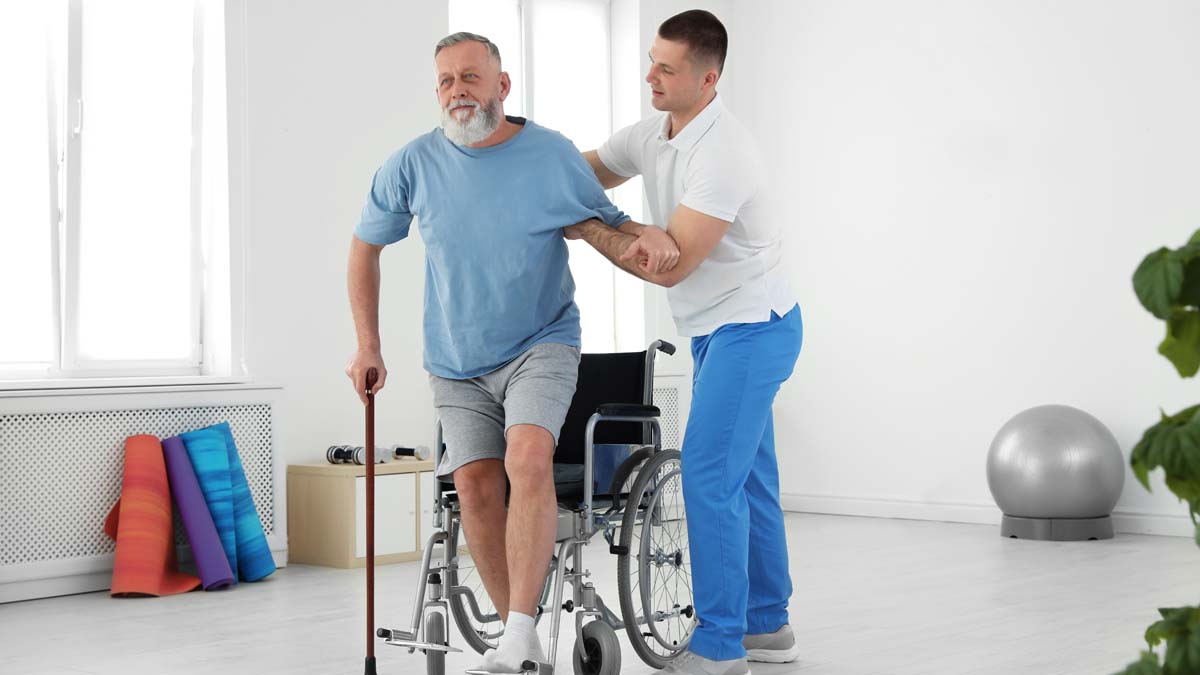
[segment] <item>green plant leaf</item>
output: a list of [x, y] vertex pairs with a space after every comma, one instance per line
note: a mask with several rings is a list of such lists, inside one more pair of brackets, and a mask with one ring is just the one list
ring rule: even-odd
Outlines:
[[1126, 669], [1114, 675], [1163, 675], [1163, 671], [1156, 656], [1151, 652], [1147, 651], [1143, 651], [1139, 660], [1128, 665]]
[[1163, 247], [1145, 257], [1136, 270], [1133, 277], [1134, 290], [1144, 308], [1158, 318], [1166, 320], [1170, 313], [1171, 307], [1176, 301], [1184, 281], [1184, 265], [1178, 256], [1169, 249]]
[[1163, 641], [1167, 643], [1162, 670], [1165, 675], [1179, 675], [1200, 673], [1200, 641], [1193, 645], [1193, 640], [1200, 640], [1200, 609], [1193, 607], [1159, 609], [1163, 619], [1148, 627], [1145, 637], [1151, 648]]
[[1158, 611], [1162, 619], [1149, 626], [1146, 632], [1146, 641], [1152, 648], [1164, 640], [1180, 632], [1186, 628], [1186, 611], [1191, 608], [1159, 608]]
[[1200, 481], [1185, 479], [1181, 479], [1168, 474], [1165, 479], [1168, 489], [1183, 501], [1190, 502], [1200, 497]]
[[1143, 485], [1147, 492], [1152, 492], [1151, 488], [1149, 484], [1149, 471], [1146, 465], [1139, 462], [1132, 463], [1132, 468], [1138, 481]]
[[1181, 473], [1196, 479], [1200, 479], [1200, 425], [1191, 423], [1184, 427], [1184, 432], [1187, 437], [1187, 442], [1184, 443], [1184, 451], [1182, 458]]
[[1176, 255], [1185, 265], [1198, 256], [1200, 256], [1200, 230], [1197, 230], [1185, 245], [1175, 250]]
[[1185, 672], [1196, 673], [1200, 673], [1200, 630], [1194, 621], [1191, 625], [1192, 631], [1189, 636], [1187, 642], [1185, 663], [1187, 668]]
[[1134, 476], [1138, 477], [1138, 481], [1145, 490], [1150, 493], [1150, 472], [1159, 464], [1151, 464], [1150, 448], [1156, 447], [1156, 437], [1165, 431], [1170, 419], [1164, 415], [1158, 424], [1152, 426], [1141, 435], [1141, 439], [1129, 454], [1129, 465], [1133, 467]]
[[1192, 423], [1200, 426], [1200, 405], [1194, 405], [1168, 417], [1181, 425]]
[[1146, 430], [1142, 437], [1132, 450], [1130, 458], [1131, 467], [1139, 481], [1149, 491], [1149, 473], [1160, 467], [1164, 469], [1166, 485], [1176, 496], [1189, 504], [1189, 513], [1197, 513], [1196, 505], [1200, 505], [1200, 421], [1196, 420], [1194, 407], [1169, 416], [1164, 415], [1159, 423]]
[[[1171, 362], [1182, 377], [1193, 377], [1200, 369], [1200, 232], [1198, 228], [1185, 246], [1173, 251], [1163, 247], [1145, 257], [1133, 275], [1134, 290], [1143, 307], [1167, 323], [1167, 334], [1157, 350]], [[1138, 480], [1149, 491], [1149, 475], [1155, 468], [1163, 467], [1167, 488], [1187, 504], [1189, 516], [1194, 527], [1196, 544], [1200, 547], [1200, 406], [1194, 406], [1169, 416], [1160, 409], [1160, 421], [1145, 431], [1130, 453], [1130, 465]], [[1118, 675], [1200, 675], [1200, 608], [1194, 607], [1159, 608], [1162, 619], [1147, 627], [1144, 637], [1150, 649]], [[1161, 665], [1154, 649], [1163, 641], [1166, 645]]]
[[1200, 632], [1192, 631], [1181, 633], [1167, 640], [1167, 647], [1164, 659], [1165, 670], [1169, 673], [1189, 674], [1200, 673]]
[[1157, 350], [1172, 363], [1181, 376], [1186, 378], [1194, 376], [1200, 368], [1200, 311], [1192, 309], [1171, 309], [1167, 321], [1167, 334]]
[[1182, 286], [1174, 304], [1193, 307], [1200, 307], [1200, 244], [1191, 244], [1178, 252], [1178, 256], [1184, 263], [1184, 276]]
[[[1184, 426], [1172, 430], [1165, 442], [1162, 463], [1167, 475], [1178, 479], [1187, 480], [1191, 478], [1187, 459], [1189, 451], [1196, 452], [1191, 436], [1190, 427]], [[1191, 498], [1180, 496], [1186, 500]]]

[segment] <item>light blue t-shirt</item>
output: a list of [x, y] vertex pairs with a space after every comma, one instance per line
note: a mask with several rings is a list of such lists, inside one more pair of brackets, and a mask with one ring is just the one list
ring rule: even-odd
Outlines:
[[424, 329], [424, 366], [429, 373], [451, 379], [468, 379], [496, 370], [535, 345], [546, 342], [580, 346], [579, 311], [573, 300], [575, 289], [561, 228], [595, 217], [615, 227], [630, 219], [611, 204], [587, 162], [565, 136], [529, 121], [509, 117], [524, 127], [506, 142], [482, 149], [459, 146], [446, 139], [440, 127], [415, 139], [393, 154], [376, 173], [355, 236], [372, 245], [387, 245], [405, 238], [415, 215], [426, 250]]

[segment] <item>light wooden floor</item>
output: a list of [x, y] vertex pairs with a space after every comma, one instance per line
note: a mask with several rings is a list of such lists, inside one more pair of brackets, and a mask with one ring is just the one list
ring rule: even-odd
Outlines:
[[[1125, 535], [1106, 542], [1053, 543], [1001, 539], [997, 527], [926, 522], [789, 514], [787, 521], [794, 587], [792, 621], [805, 652], [796, 664], [752, 666], [755, 674], [1037, 675], [1113, 673], [1137, 657], [1145, 627], [1156, 618], [1155, 607], [1194, 604], [1200, 597], [1200, 551], [1190, 539]], [[0, 606], [0, 674], [71, 673], [362, 673], [364, 582], [363, 572], [293, 565], [263, 583], [243, 585], [231, 591], [144, 599], [111, 599], [104, 592]], [[379, 624], [403, 626], [410, 615], [416, 564], [381, 566], [377, 575]], [[615, 560], [598, 544], [585, 553], [598, 588], [616, 606]], [[423, 673], [421, 656], [381, 645], [377, 650], [382, 675]], [[479, 663], [475, 654], [456, 654], [449, 658], [447, 672], [460, 672]], [[650, 673], [626, 644], [623, 673]], [[558, 672], [570, 673], [570, 637], [559, 645]]]

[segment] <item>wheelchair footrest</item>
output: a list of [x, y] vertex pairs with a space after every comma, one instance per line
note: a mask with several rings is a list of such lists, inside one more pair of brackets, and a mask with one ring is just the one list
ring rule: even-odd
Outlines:
[[[522, 665], [521, 675], [553, 675], [553, 666], [549, 664], [535, 662], [531, 660], [527, 660]], [[488, 671], [481, 669], [469, 669], [464, 672], [468, 675], [495, 675]]]
[[461, 649], [437, 643], [420, 642], [412, 640], [396, 639], [387, 639], [384, 644], [398, 647], [428, 651], [436, 651], [462, 653]]
[[376, 631], [377, 637], [387, 640], [414, 640], [416, 636], [415, 634], [407, 631], [402, 631], [397, 629], [393, 629], [380, 627]]
[[616, 545], [610, 545], [610, 554], [617, 555], [627, 555], [631, 552], [628, 546]]

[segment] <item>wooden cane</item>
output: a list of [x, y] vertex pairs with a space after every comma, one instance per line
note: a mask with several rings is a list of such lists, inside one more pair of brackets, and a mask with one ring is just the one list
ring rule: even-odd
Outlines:
[[[374, 492], [375, 464], [373, 455], [368, 455], [369, 459], [366, 463], [366, 576], [367, 583], [366, 614], [366, 648], [365, 675], [376, 675], [376, 660], [374, 654], [374, 551], [374, 509], [375, 505]], [[377, 381], [378, 375], [376, 368], [369, 368], [366, 375], [366, 394], [367, 400], [365, 416], [366, 421], [365, 432], [366, 437], [364, 447], [373, 450], [375, 446], [374, 429], [374, 387]]]

